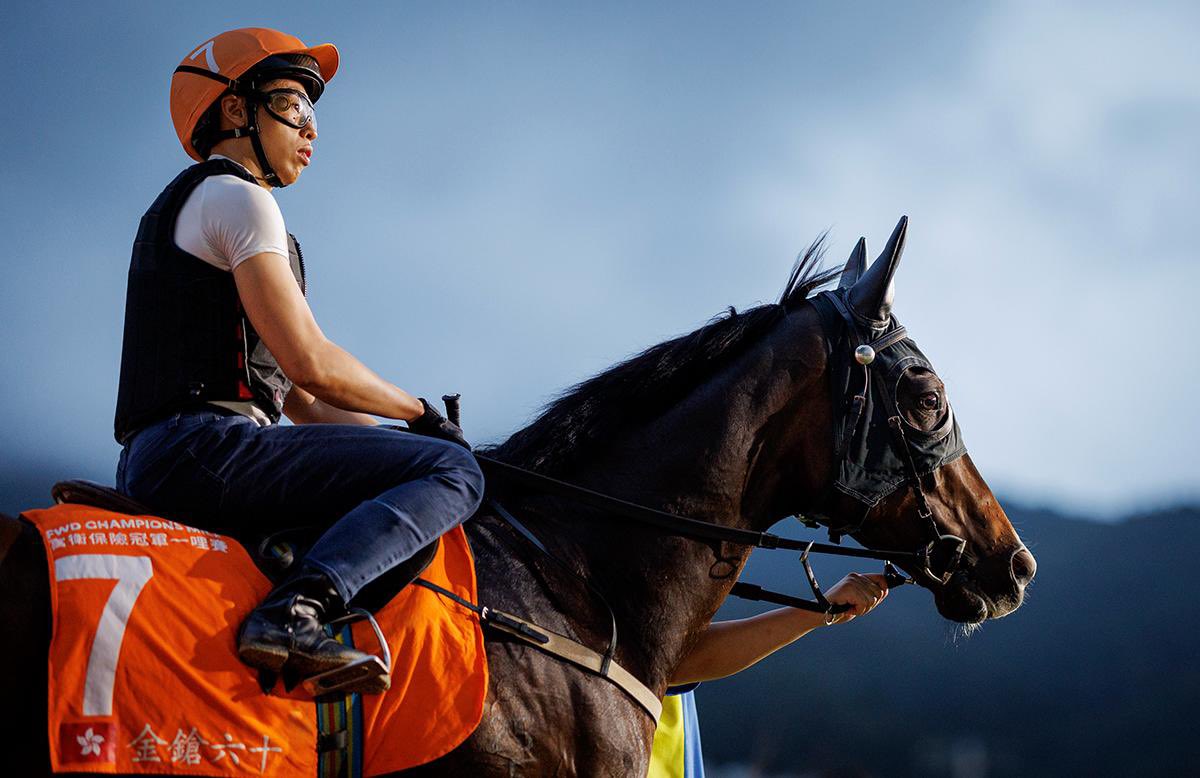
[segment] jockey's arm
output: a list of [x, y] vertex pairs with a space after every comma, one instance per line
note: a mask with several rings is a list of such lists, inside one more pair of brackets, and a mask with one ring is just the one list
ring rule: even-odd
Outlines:
[[[788, 607], [784, 607], [748, 618], [712, 623], [700, 637], [697, 643], [672, 674], [670, 685], [676, 686], [726, 677], [750, 667], [781, 648], [793, 642], [826, 622], [823, 614]], [[888, 591], [883, 575], [850, 574], [829, 590], [827, 597], [833, 603], [850, 605], [851, 609], [839, 615], [833, 623], [843, 623], [868, 612], [886, 597]]]
[[[234, 268], [233, 274], [241, 302], [251, 323], [284, 372], [295, 385], [323, 404], [316, 411], [310, 402], [308, 410], [319, 420], [327, 420], [331, 409], [358, 414], [372, 414], [392, 419], [411, 420], [423, 415], [423, 406], [415, 397], [381, 378], [346, 351], [324, 336], [297, 284], [286, 259], [274, 253], [262, 253], [243, 261]], [[297, 395], [292, 408], [304, 404], [303, 395]], [[297, 413], [303, 417], [306, 411], [302, 408]]]
[[295, 424], [340, 424], [375, 425], [379, 423], [375, 418], [367, 414], [343, 410], [325, 403], [300, 387], [294, 384], [285, 399], [283, 413]]

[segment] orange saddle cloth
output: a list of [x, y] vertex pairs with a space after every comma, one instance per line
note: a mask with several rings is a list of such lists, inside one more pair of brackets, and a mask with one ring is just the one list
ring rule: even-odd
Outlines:
[[[47, 552], [53, 628], [49, 655], [49, 740], [54, 772], [208, 775], [317, 776], [317, 705], [303, 692], [263, 694], [254, 672], [239, 661], [235, 652], [236, 628], [271, 586], [236, 540], [155, 517], [123, 515], [88, 506], [65, 504], [21, 514], [39, 529]], [[480, 722], [488, 680], [482, 630], [474, 612], [423, 587], [409, 585], [376, 614], [393, 656], [391, 691], [359, 700], [362, 750], [353, 757], [366, 777], [424, 764], [461, 744]], [[474, 565], [464, 531], [458, 526], [443, 537], [435, 558], [420, 576], [474, 603], [477, 599]], [[371, 625], [359, 622], [352, 627], [355, 644], [370, 652], [377, 649]]]

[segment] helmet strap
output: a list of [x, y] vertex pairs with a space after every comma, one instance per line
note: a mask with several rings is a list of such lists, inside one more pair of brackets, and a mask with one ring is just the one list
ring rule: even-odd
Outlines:
[[248, 102], [254, 102], [253, 118], [247, 130], [250, 137], [252, 146], [258, 160], [265, 181], [270, 187], [281, 188], [285, 186], [280, 180], [270, 164], [261, 142], [257, 119], [261, 107], [256, 101], [248, 100]]
[[262, 178], [268, 186], [275, 188], [282, 188], [287, 185], [282, 183], [270, 164], [261, 141], [258, 123], [258, 118], [260, 106], [258, 101], [242, 92], [234, 91], [246, 100], [249, 118], [245, 127], [216, 132], [216, 137], [222, 140], [233, 138], [249, 137], [253, 149], [260, 168], [262, 172]]

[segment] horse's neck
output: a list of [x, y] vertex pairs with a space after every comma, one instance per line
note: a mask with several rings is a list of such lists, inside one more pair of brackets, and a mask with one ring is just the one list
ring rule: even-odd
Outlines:
[[[779, 506], [802, 495], [788, 495], [780, 478], [797, 467], [789, 458], [809, 459], [824, 443], [824, 434], [798, 421], [810, 406], [826, 404], [823, 353], [810, 336], [811, 322], [791, 316], [774, 332], [652, 424], [629, 435], [569, 478], [588, 487], [648, 506], [728, 526], [763, 530], [780, 517]], [[750, 549], [741, 545], [701, 543], [575, 507], [564, 511], [560, 502], [543, 503], [538, 513], [552, 515], [557, 550], [586, 572], [613, 605], [620, 625], [619, 660], [653, 688], [664, 689], [674, 668], [710, 621], [747, 559]]]

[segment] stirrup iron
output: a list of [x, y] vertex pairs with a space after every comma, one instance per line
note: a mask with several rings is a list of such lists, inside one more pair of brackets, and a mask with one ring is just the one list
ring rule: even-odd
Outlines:
[[369, 611], [359, 608], [352, 608], [347, 615], [331, 621], [330, 625], [341, 624], [362, 620], [369, 621], [382, 652], [382, 656], [371, 655], [336, 669], [307, 678], [303, 682], [306, 689], [315, 697], [341, 692], [352, 693], [379, 693], [390, 688], [390, 675], [392, 660], [388, 644], [378, 623]]

